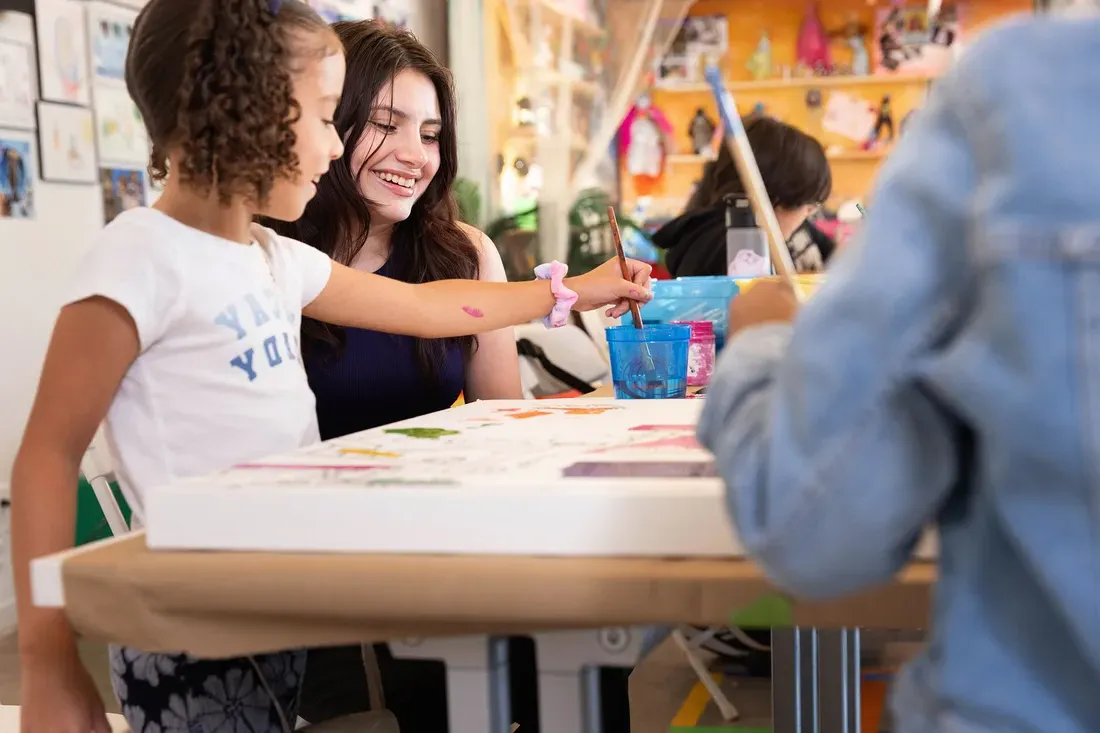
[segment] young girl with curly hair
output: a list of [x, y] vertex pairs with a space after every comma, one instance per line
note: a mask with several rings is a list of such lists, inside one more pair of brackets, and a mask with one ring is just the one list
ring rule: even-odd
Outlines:
[[[616, 261], [578, 278], [563, 280], [560, 265], [551, 266], [551, 281], [505, 284], [452, 279], [411, 285], [345, 267], [314, 248], [252, 224], [255, 216], [294, 221], [317, 191], [317, 183], [344, 149], [332, 121], [344, 83], [345, 63], [339, 40], [321, 19], [299, 0], [151, 0], [137, 18], [127, 62], [126, 83], [144, 118], [152, 144], [151, 173], [166, 186], [155, 208], [132, 209], [116, 218], [92, 243], [57, 321], [12, 481], [15, 568], [20, 626], [23, 733], [106, 733], [104, 708], [77, 654], [73, 630], [61, 612], [34, 608], [29, 593], [29, 560], [72, 546], [78, 463], [104, 417], [124, 491], [140, 523], [145, 493], [167, 483], [299, 447], [319, 439], [313, 399], [301, 361], [299, 330], [303, 315], [320, 322], [433, 338], [455, 338], [545, 317], [559, 323], [571, 307], [627, 309], [627, 299], [648, 299], [648, 267], [631, 262], [633, 281], [621, 279]], [[112, 649], [112, 682], [130, 726], [136, 731], [290, 730], [305, 653], [291, 650], [254, 658], [208, 661], [183, 655]]]

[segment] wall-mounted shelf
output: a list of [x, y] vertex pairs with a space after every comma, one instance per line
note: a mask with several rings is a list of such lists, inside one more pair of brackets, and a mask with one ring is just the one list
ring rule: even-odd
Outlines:
[[[832, 150], [826, 151], [826, 156], [829, 160], [848, 161], [879, 161], [889, 153], [888, 149], [863, 150], [854, 149], [850, 150]], [[702, 165], [715, 159], [713, 156], [690, 154], [672, 154], [665, 157], [666, 164], [675, 165]]]
[[876, 162], [886, 157], [890, 151], [889, 149], [881, 149], [867, 150], [854, 149], [850, 150], [838, 150], [826, 151], [827, 158], [832, 161], [863, 161]]
[[666, 156], [665, 161], [669, 164], [676, 164], [687, 165], [696, 164], [701, 165], [706, 163], [715, 159], [714, 156], [691, 154], [671, 154]]
[[[731, 92], [790, 89], [806, 89], [831, 87], [880, 86], [904, 84], [928, 84], [937, 78], [929, 75], [900, 75], [840, 76], [824, 76], [799, 78], [728, 81], [727, 85]], [[702, 81], [697, 83], [667, 84], [655, 86], [653, 90], [668, 93], [680, 93], [711, 94], [711, 87]]]

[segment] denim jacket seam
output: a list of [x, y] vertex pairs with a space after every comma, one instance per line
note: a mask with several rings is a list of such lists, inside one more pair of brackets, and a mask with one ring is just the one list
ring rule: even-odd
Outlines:
[[911, 340], [914, 345], [912, 349], [901, 348], [887, 371], [884, 385], [875, 391], [847, 430], [836, 436], [818, 453], [819, 458], [807, 460], [807, 478], [796, 492], [790, 509], [772, 530], [768, 532], [759, 546], [759, 551], [767, 551], [783, 545], [784, 539], [806, 514], [816, 506], [828, 487], [825, 476], [834, 470], [839, 458], [846, 455], [863, 434], [867, 426], [880, 411], [883, 397], [899, 386], [904, 386], [904, 380], [896, 375], [901, 372], [900, 365], [907, 361], [910, 354], [924, 349], [950, 322], [961, 299], [955, 294], [948, 294], [948, 302], [941, 304], [925, 324]]

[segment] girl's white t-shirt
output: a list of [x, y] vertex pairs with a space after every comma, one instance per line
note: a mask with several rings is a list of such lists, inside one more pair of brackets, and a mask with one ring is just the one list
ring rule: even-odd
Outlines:
[[255, 244], [243, 245], [196, 230], [154, 209], [138, 208], [121, 214], [103, 230], [80, 265], [66, 304], [99, 295], [120, 304], [133, 317], [140, 340], [140, 354], [124, 377], [106, 418], [106, 435], [115, 460], [120, 485], [140, 525], [144, 495], [178, 479], [202, 475], [313, 443], [319, 439], [314, 398], [302, 366], [299, 335], [302, 309], [322, 292], [331, 274], [331, 259], [316, 249], [255, 225]]

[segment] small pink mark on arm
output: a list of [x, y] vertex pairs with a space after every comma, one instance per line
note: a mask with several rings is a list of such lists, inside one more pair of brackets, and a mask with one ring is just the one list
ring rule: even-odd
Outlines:
[[477, 318], [482, 318], [484, 315], [482, 311], [474, 307], [467, 306], [463, 306], [462, 309], [463, 311], [472, 317]]

